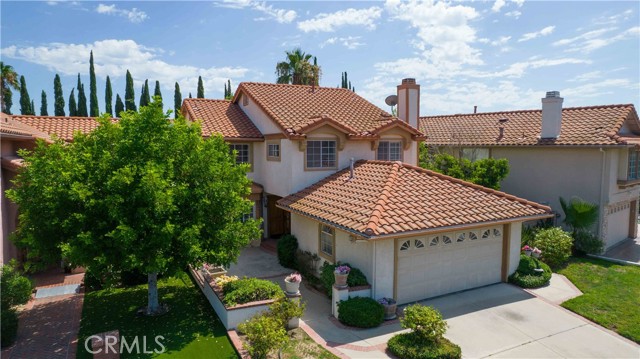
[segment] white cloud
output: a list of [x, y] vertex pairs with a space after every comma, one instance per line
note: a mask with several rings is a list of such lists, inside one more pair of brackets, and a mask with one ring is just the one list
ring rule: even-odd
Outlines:
[[115, 4], [107, 5], [100, 3], [95, 10], [97, 13], [111, 15], [121, 16], [127, 18], [130, 22], [134, 23], [138, 23], [142, 22], [147, 19], [148, 19], [148, 15], [143, 11], [141, 11], [136, 8], [132, 8], [131, 10], [123, 9], [119, 9]]
[[625, 78], [626, 79], [607, 79], [599, 82], [595, 82], [561, 90], [561, 92], [565, 98], [573, 98], [577, 99], [592, 98], [598, 98], [606, 95], [610, 95], [615, 93], [613, 89], [619, 90], [620, 89], [639, 90], [639, 84], [631, 82], [630, 80]]
[[346, 37], [334, 37], [330, 38], [323, 42], [319, 44], [319, 48], [323, 48], [328, 45], [340, 44], [351, 50], [357, 49], [357, 48], [366, 44], [360, 41], [361, 37], [359, 36], [348, 36]]
[[572, 38], [562, 39], [553, 43], [554, 46], [567, 46], [566, 52], [578, 52], [588, 53], [617, 42], [629, 39], [636, 38], [640, 35], [640, 26], [636, 26], [609, 37], [603, 37], [604, 34], [618, 29], [614, 27], [600, 29], [587, 32]]
[[596, 79], [601, 78], [603, 75], [601, 71], [592, 71], [577, 76], [572, 79], [568, 80], [568, 82], [583, 82], [590, 81]]
[[633, 9], [629, 9], [625, 11], [624, 12], [609, 16], [603, 16], [593, 21], [597, 25], [601, 25], [618, 24], [631, 18], [633, 14]]
[[511, 0], [513, 3], [517, 4], [518, 7], [522, 7], [525, 2], [525, 0]]
[[506, 1], [504, 0], [496, 0], [493, 5], [491, 10], [494, 12], [498, 12], [506, 5]]
[[332, 32], [341, 27], [349, 25], [354, 26], [363, 26], [368, 29], [371, 30], [375, 29], [376, 25], [375, 21], [381, 17], [382, 11], [380, 7], [375, 6], [365, 9], [358, 9], [350, 8], [345, 10], [341, 10], [333, 13], [320, 13], [311, 19], [298, 22], [298, 28], [305, 32], [317, 31], [318, 32]]
[[496, 40], [492, 41], [489, 43], [493, 46], [502, 46], [508, 43], [508, 42], [511, 38], [511, 36], [501, 36]]
[[539, 37], [546, 36], [552, 34], [555, 28], [555, 26], [548, 26], [538, 31], [534, 32], [526, 33], [518, 40], [518, 42], [522, 42], [531, 40]]
[[267, 5], [265, 1], [243, 0], [224, 0], [220, 3], [215, 3], [216, 6], [235, 9], [251, 9], [262, 13], [266, 16], [255, 18], [256, 21], [275, 20], [276, 22], [284, 24], [293, 22], [297, 17], [296, 11], [292, 10], [274, 8], [272, 5]]
[[179, 82], [184, 95], [190, 91], [195, 93], [198, 76], [202, 76], [206, 88], [213, 92], [222, 92], [223, 85], [229, 78], [235, 83], [246, 75], [249, 70], [245, 68], [228, 66], [203, 68], [185, 65], [173, 65], [158, 58], [164, 51], [160, 49], [150, 48], [137, 43], [133, 40], [115, 40], [111, 39], [82, 44], [51, 43], [33, 47], [23, 47], [11, 46], [1, 49], [0, 53], [2, 57], [22, 60], [47, 67], [51, 71], [66, 75], [85, 74], [89, 67], [89, 52], [93, 49], [95, 64], [95, 70], [98, 77], [105, 78], [108, 74], [111, 78], [124, 77], [128, 68], [136, 82], [136, 89], [146, 79], [159, 81], [165, 89], [173, 89], [174, 82]]
[[522, 14], [523, 13], [517, 10], [513, 10], [505, 13], [505, 16], [509, 17], [513, 17], [515, 19], [519, 19], [519, 18]]

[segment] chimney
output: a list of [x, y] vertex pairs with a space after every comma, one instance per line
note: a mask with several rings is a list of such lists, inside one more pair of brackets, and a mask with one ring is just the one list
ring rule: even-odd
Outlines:
[[420, 85], [416, 84], [416, 80], [413, 78], [405, 78], [400, 85], [397, 86], [397, 96], [398, 100], [397, 107], [397, 114], [398, 118], [406, 122], [411, 126], [417, 129], [418, 127], [418, 122], [420, 102]]
[[555, 138], [560, 137], [562, 117], [562, 109], [563, 99], [560, 95], [559, 91], [550, 91], [546, 93], [546, 97], [542, 99], [542, 121], [541, 138]]

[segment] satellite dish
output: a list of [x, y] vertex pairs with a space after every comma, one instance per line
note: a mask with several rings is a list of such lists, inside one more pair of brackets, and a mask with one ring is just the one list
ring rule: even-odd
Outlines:
[[397, 104], [398, 100], [397, 95], [391, 95], [387, 97], [386, 96], [385, 103], [389, 106], [394, 106]]

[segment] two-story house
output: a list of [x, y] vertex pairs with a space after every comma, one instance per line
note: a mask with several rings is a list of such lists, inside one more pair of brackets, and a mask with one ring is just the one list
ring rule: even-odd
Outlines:
[[426, 144], [470, 159], [491, 157], [508, 159], [511, 171], [500, 188], [507, 192], [549, 205], [558, 213], [558, 224], [562, 223], [563, 214], [558, 198], [570, 199], [573, 195], [599, 205], [599, 219], [596, 231], [608, 249], [625, 239], [637, 237], [638, 199], [640, 195], [640, 122], [634, 105], [609, 105], [585, 107], [563, 108], [563, 99], [557, 91], [550, 91], [542, 101], [541, 109], [486, 113], [476, 113], [420, 117], [420, 129], [427, 134]]

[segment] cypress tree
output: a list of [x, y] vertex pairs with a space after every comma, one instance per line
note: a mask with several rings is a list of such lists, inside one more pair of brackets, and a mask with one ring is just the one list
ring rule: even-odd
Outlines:
[[115, 104], [115, 112], [114, 117], [120, 117], [121, 111], [122, 113], [125, 109], [124, 103], [119, 95], [119, 94], [117, 94]]
[[174, 98], [174, 118], [178, 118], [177, 117], [180, 111], [182, 102], [182, 96], [180, 90], [180, 88], [178, 82], [175, 83]]
[[54, 82], [54, 116], [65, 116], [65, 108], [64, 110], [65, 102], [61, 82], [60, 78], [58, 74], [55, 75]]
[[48, 116], [48, 111], [47, 107], [48, 107], [47, 103], [47, 99], [46, 94], [44, 90], [42, 90], [41, 95], [41, 102], [40, 115], [43, 116]]
[[148, 79], [147, 79], [142, 87], [140, 101], [140, 107], [147, 106], [150, 104], [150, 95], [148, 83]]
[[78, 94], [77, 103], [77, 116], [83, 117], [87, 117], [88, 115], [87, 100], [86, 95], [84, 89], [84, 85], [81, 83], [80, 74], [78, 74], [77, 87]]
[[5, 107], [6, 114], [10, 115], [12, 114], [11, 109], [12, 103], [13, 105], [12, 98], [12, 91], [7, 91], [4, 96], [3, 98]]
[[162, 100], [162, 96], [160, 88], [160, 85], [158, 80], [157, 79], [155, 83], [154, 94], [154, 98], [160, 98], [156, 100], [160, 101], [161, 106], [163, 102]]
[[230, 79], [228, 79], [227, 90], [227, 94], [225, 98], [226, 99], [230, 100], [234, 97], [233, 96], [231, 85]]
[[203, 77], [199, 76], [198, 81], [197, 94], [197, 98], [204, 98], [204, 88], [202, 78]]
[[192, 96], [191, 92], [190, 91], [189, 94], [188, 98], [190, 98], [191, 100]]
[[76, 88], [72, 89], [69, 99], [69, 116], [77, 116], [77, 106], [75, 98], [75, 94], [74, 93], [75, 89]]
[[137, 110], [135, 102], [134, 85], [133, 79], [129, 71], [130, 70], [127, 70], [126, 77], [125, 100], [124, 99], [125, 106], [125, 110], [137, 111]]
[[110, 78], [108, 75], [106, 79], [105, 98], [105, 112], [113, 116], [114, 114], [112, 108], [112, 87], [111, 83]]
[[99, 111], [97, 93], [96, 77], [95, 73], [93, 53], [91, 50], [90, 55], [90, 97], [89, 101], [90, 115], [91, 117], [95, 117], [99, 116]]
[[31, 100], [30, 110], [30, 112], [31, 110], [30, 115], [35, 115], [35, 107], [34, 100]]
[[30, 115], [31, 113], [31, 100], [27, 90], [26, 81], [24, 77], [25, 76], [20, 76], [20, 111], [22, 115]]

